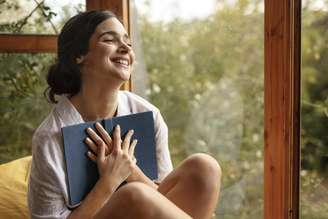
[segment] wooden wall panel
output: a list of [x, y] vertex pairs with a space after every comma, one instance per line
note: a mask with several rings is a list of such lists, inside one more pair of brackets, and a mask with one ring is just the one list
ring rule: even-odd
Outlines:
[[300, 21], [301, 9], [301, 0], [286, 1], [284, 0], [265, 0], [265, 129], [264, 133], [265, 141], [264, 182], [264, 219], [284, 219], [291, 218], [295, 219], [299, 217], [299, 158], [300, 122], [300, 39], [301, 25]]
[[0, 34], [0, 52], [5, 53], [44, 53], [42, 52], [52, 53], [56, 52], [57, 46], [57, 36], [53, 35], [23, 35], [15, 34], [17, 35], [11, 34]]
[[122, 19], [123, 19], [123, 0], [87, 0], [86, 2], [87, 10], [91, 10], [106, 9], [110, 10], [113, 12]]

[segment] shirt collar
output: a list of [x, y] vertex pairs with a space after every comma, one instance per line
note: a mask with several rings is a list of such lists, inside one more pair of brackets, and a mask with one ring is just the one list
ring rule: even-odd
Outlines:
[[127, 96], [124, 91], [119, 91], [118, 94], [118, 103], [117, 116], [121, 116], [128, 115], [132, 113], [132, 110], [130, 106], [129, 101], [127, 97]]
[[[67, 96], [63, 95], [61, 95], [58, 102], [55, 107], [55, 110], [59, 115], [63, 121], [66, 127], [67, 126], [85, 122], [80, 114], [68, 98]], [[121, 91], [119, 91], [118, 96], [118, 101], [117, 116], [121, 116], [128, 115], [132, 113], [127, 96]]]
[[85, 122], [84, 121], [83, 118], [73, 105], [69, 99], [64, 95], [62, 95], [59, 100], [55, 107], [55, 110], [59, 115], [66, 127], [67, 126], [72, 125]]

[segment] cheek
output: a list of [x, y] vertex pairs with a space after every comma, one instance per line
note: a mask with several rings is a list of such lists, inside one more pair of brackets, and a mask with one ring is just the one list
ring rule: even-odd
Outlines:
[[97, 52], [97, 57], [100, 58], [108, 58], [110, 55], [112, 51], [113, 50], [109, 47], [105, 47], [107, 48], [100, 48]]
[[115, 49], [114, 46], [109, 45], [99, 44], [92, 52], [95, 57], [99, 58], [103, 58], [109, 56], [110, 56], [111, 52], [112, 54]]
[[109, 52], [105, 50], [98, 50], [95, 54], [94, 52], [92, 59], [95, 64], [103, 64], [107, 65], [110, 64], [111, 60], [110, 62], [110, 52]]

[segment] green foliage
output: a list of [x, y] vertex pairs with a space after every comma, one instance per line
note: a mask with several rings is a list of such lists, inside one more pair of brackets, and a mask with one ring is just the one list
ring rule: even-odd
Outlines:
[[[302, 107], [301, 120], [302, 124], [301, 135], [301, 205], [301, 217], [305, 219], [322, 219], [327, 217], [328, 207], [328, 141], [328, 65], [328, 17], [326, 11], [318, 10], [310, 10], [313, 2], [308, 0], [304, 6], [302, 20], [302, 90]], [[328, 2], [325, 2], [327, 8]]]
[[31, 138], [35, 129], [44, 117], [48, 111], [49, 107], [42, 95], [45, 85], [44, 78], [44, 74], [46, 71], [46, 63], [49, 63], [53, 59], [53, 55], [42, 54], [38, 55], [22, 54], [18, 55], [8, 54], [0, 54], [0, 68], [4, 70], [0, 76], [0, 100], [1, 104], [0, 137], [0, 162], [3, 163], [31, 153]]
[[235, 218], [237, 214], [241, 218], [260, 218], [262, 214], [262, 190], [257, 189], [263, 187], [263, 159], [262, 155], [263, 143], [262, 139], [263, 129], [263, 14], [255, 10], [251, 13], [246, 13], [246, 8], [240, 2], [240, 7], [223, 9], [203, 20], [199, 19], [190, 21], [185, 21], [177, 19], [169, 23], [161, 22], [156, 23], [148, 21], [146, 16], [140, 18], [140, 28], [146, 66], [150, 79], [149, 99], [160, 108], [169, 126], [170, 140], [170, 150], [173, 155], [174, 163], [178, 163], [188, 155], [197, 152], [204, 152], [212, 154], [220, 163], [224, 172], [223, 187], [221, 194], [222, 201], [217, 210], [218, 217]]
[[300, 201], [301, 213], [300, 211], [301, 218], [308, 219], [322, 219], [327, 218], [328, 203], [327, 198], [328, 194], [327, 183], [327, 179], [323, 179], [321, 175], [317, 171], [313, 171], [301, 170], [301, 192]]
[[303, 14], [303, 19], [305, 19], [303, 27], [303, 52], [302, 56], [303, 60], [302, 81], [302, 136], [302, 155], [302, 167], [307, 170], [317, 170], [326, 177], [328, 176], [328, 137], [327, 133], [328, 127], [328, 48], [328, 33], [327, 29], [328, 25], [328, 17], [326, 12], [320, 11], [315, 12], [305, 11]]
[[[262, 192], [263, 184], [263, 139], [263, 14], [257, 10], [261, 1], [240, 1], [233, 7], [226, 7], [204, 20], [183, 21], [176, 19], [169, 23], [161, 22], [154, 23], [147, 20], [147, 16], [141, 17], [140, 22], [145, 61], [150, 79], [149, 99], [160, 108], [169, 126], [170, 136], [170, 148], [176, 165], [187, 155], [201, 151], [212, 154], [220, 163], [224, 173], [220, 204], [216, 214], [221, 218], [261, 218], [263, 206]], [[327, 203], [327, 198], [320, 198], [317, 203], [307, 197], [315, 190], [326, 195], [328, 184], [326, 179], [328, 160], [327, 134], [328, 98], [327, 46], [328, 32], [327, 12], [316, 11], [306, 6], [303, 11], [303, 24], [302, 107], [302, 169], [311, 172], [302, 178], [301, 207], [303, 218], [323, 218], [328, 209], [325, 204], [318, 207], [320, 202]], [[321, 182], [316, 187], [306, 182]]]
[[32, 4], [26, 4], [26, 6], [31, 8], [31, 12], [27, 13], [20, 7], [22, 7], [21, 3], [17, 0], [13, 0], [11, 1], [3, 1], [0, 5], [0, 15], [2, 18], [16, 14], [20, 15], [16, 17], [15, 18], [11, 17], [7, 20], [3, 20], [0, 25], [0, 32], [17, 33], [32, 33], [30, 32], [36, 33], [41, 32], [45, 33], [47, 31], [57, 33], [57, 31], [55, 27], [50, 28], [47, 24], [51, 23], [52, 18], [56, 16], [56, 13], [51, 10], [43, 1], [37, 2], [39, 1], [34, 1], [35, 3], [32, 8]]
[[[50, 106], [43, 96], [43, 92], [46, 87], [45, 76], [49, 65], [53, 62], [54, 54], [5, 54], [0, 54], [0, 66], [1, 70], [0, 79], [0, 102], [1, 106], [0, 135], [0, 164], [26, 155], [31, 154], [31, 140], [33, 133], [49, 111]], [[2, 1], [0, 5], [0, 32], [15, 33], [26, 33], [51, 31], [48, 24], [51, 23], [53, 31], [58, 32], [51, 21], [56, 14], [43, 1], [37, 2], [29, 1], [25, 6], [32, 11], [27, 12], [23, 10], [22, 6], [20, 1], [15, 0], [11, 1]], [[19, 16], [12, 18], [7, 15], [17, 14]]]

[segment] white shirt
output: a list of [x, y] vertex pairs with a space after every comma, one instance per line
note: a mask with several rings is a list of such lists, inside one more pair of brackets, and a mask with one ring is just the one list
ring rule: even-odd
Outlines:
[[[61, 128], [65, 126], [72, 125], [85, 122], [67, 97], [61, 96], [59, 101], [48, 116], [37, 129], [33, 136], [32, 143], [32, 162], [28, 188], [28, 202], [31, 218], [66, 218], [71, 212], [68, 208], [68, 191], [66, 175], [66, 169], [63, 154], [63, 148], [61, 132]], [[168, 129], [158, 109], [154, 106], [144, 99], [134, 94], [127, 91], [119, 91], [118, 98], [118, 103], [117, 116], [121, 116], [141, 112], [152, 111], [154, 116], [156, 148], [156, 152], [158, 167], [158, 181], [163, 180], [169, 172], [173, 169], [168, 147]]]

